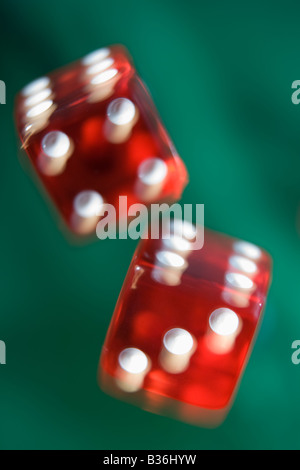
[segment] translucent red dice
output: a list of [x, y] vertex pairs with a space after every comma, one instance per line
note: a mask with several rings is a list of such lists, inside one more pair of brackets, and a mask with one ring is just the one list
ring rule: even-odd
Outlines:
[[191, 239], [183, 233], [181, 237], [175, 235], [169, 239], [142, 240], [134, 256], [120, 295], [101, 355], [99, 369], [100, 382], [104, 390], [122, 399], [127, 399], [150, 411], [163, 414], [171, 414], [182, 420], [205, 426], [215, 426], [223, 421], [230, 408], [259, 327], [271, 278], [272, 263], [268, 254], [256, 245], [231, 238], [205, 229], [203, 249], [191, 250]]
[[15, 110], [16, 125], [25, 153], [25, 160], [30, 162], [30, 167], [72, 234], [83, 235], [93, 233], [104, 203], [114, 204], [119, 220], [119, 195], [128, 197], [128, 205], [138, 202], [147, 204], [160, 201], [173, 202], [179, 199], [187, 182], [187, 172], [162, 124], [148, 91], [137, 74], [131, 58], [124, 47], [116, 45], [95, 51], [78, 61], [38, 79], [26, 86], [17, 96]]

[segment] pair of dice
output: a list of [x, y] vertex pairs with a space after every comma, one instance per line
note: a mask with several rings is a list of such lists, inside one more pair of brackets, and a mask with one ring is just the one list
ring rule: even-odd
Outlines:
[[[204, 247], [194, 250], [193, 244], [198, 228], [187, 222], [174, 221], [171, 238], [142, 239], [135, 253], [121, 292], [102, 351], [99, 368], [99, 377], [103, 388], [118, 397], [128, 399], [153, 412], [174, 415], [180, 419], [197, 424], [215, 426], [223, 421], [229, 409], [249, 356], [260, 322], [271, 278], [271, 258], [265, 251], [255, 245], [204, 229]], [[128, 204], [178, 201], [188, 180], [186, 168], [176, 151], [160, 119], [147, 89], [137, 74], [130, 56], [123, 46], [112, 46], [97, 50], [71, 65], [36, 80], [25, 87], [17, 97], [15, 111], [16, 126], [25, 152], [25, 159], [58, 212], [68, 233], [83, 239], [94, 234], [104, 203], [115, 206], [118, 221], [125, 217], [119, 204], [119, 195], [127, 195]]]

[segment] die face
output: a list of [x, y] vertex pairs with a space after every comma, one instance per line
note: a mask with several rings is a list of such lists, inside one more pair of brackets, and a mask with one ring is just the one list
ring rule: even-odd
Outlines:
[[[76, 62], [34, 82], [23, 89], [17, 97], [15, 113], [17, 129], [25, 152], [25, 159], [30, 161], [35, 175], [71, 232], [79, 234], [84, 231], [75, 224], [76, 218], [74, 203], [76, 196], [82, 192], [93, 191], [100, 195], [103, 202], [114, 205], [119, 220], [119, 196], [127, 196], [127, 203], [173, 202], [179, 198], [187, 182], [187, 172], [159, 118], [157, 111], [148, 92], [136, 72], [131, 59], [123, 46], [113, 46], [95, 52]], [[87, 231], [94, 232], [96, 223], [100, 218], [95, 217]]]
[[[122, 290], [102, 352], [100, 366], [103, 387], [107, 389], [106, 383], [110, 383], [108, 392], [119, 394], [134, 401], [138, 400], [135, 395], [140, 395], [147, 400], [143, 404], [147, 409], [164, 413], [164, 409], [172, 402], [175, 413], [183, 420], [194, 421], [199, 411], [199, 424], [211, 424], [217, 411], [223, 420], [231, 404], [251, 350], [260, 323], [270, 281], [271, 261], [267, 253], [252, 245], [206, 230], [204, 248], [183, 254], [169, 249], [167, 263], [162, 263], [161, 252], [166, 257], [166, 244], [164, 240], [144, 240], [135, 255]], [[128, 348], [136, 348], [147, 356], [149, 365], [134, 393], [126, 393], [134, 374], [125, 375], [120, 363], [120, 353]], [[184, 350], [178, 350], [165, 346], [168, 335], [174, 335], [170, 344], [182, 346]], [[178, 255], [185, 261], [180, 266]], [[184, 348], [190, 344], [190, 351], [185, 352]]]

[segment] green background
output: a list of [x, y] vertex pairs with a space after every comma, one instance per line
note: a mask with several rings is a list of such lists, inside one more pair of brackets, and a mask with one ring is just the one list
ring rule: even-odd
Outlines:
[[[7, 85], [7, 105], [0, 105], [0, 183], [1, 219], [0, 242], [0, 339], [7, 343], [7, 364], [0, 366], [0, 447], [4, 449], [177, 449], [300, 448], [300, 367], [291, 363], [291, 342], [300, 338], [300, 254], [297, 215], [300, 204], [300, 108], [291, 103], [291, 83], [300, 78], [300, 6], [298, 1], [271, 2], [148, 0], [141, 1], [55, 0], [47, 1], [2, 0], [0, 6], [0, 77]], [[26, 83], [95, 49], [113, 43], [123, 43], [129, 48], [140, 74], [150, 89], [161, 116], [190, 174], [190, 183], [183, 195], [182, 203], [204, 203], [206, 226], [261, 245], [271, 253], [274, 261], [273, 281], [261, 330], [233, 407], [225, 423], [216, 430], [206, 430], [154, 415], [105, 395], [97, 386], [96, 373], [100, 351], [136, 242], [128, 240], [98, 242], [82, 247], [70, 246], [59, 231], [42, 196], [20, 164], [12, 114], [15, 93]]]

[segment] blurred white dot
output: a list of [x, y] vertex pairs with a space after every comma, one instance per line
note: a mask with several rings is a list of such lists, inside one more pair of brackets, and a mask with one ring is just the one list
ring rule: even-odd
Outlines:
[[254, 284], [252, 280], [248, 277], [242, 274], [230, 272], [227, 272], [225, 275], [226, 282], [231, 286], [235, 288], [249, 290], [253, 288]]
[[24, 101], [24, 105], [27, 107], [31, 107], [47, 99], [52, 94], [52, 90], [49, 88], [45, 88], [47, 89], [42, 90], [37, 93], [31, 95]]
[[114, 63], [114, 59], [109, 57], [108, 58], [103, 60], [99, 62], [94, 64], [87, 69], [86, 72], [89, 75], [94, 75], [99, 73], [109, 68]]
[[48, 87], [50, 81], [49, 77], [44, 76], [46, 77], [41, 77], [37, 79], [25, 86], [21, 92], [23, 96], [29, 96], [29, 95], [37, 93], [43, 89]]
[[193, 347], [193, 339], [191, 334], [186, 330], [179, 328], [175, 328], [168, 331], [165, 335], [163, 339], [163, 343], [166, 349], [173, 354], [179, 355], [183, 355], [191, 351]]
[[140, 349], [134, 348], [126, 348], [120, 353], [119, 358], [119, 364], [123, 370], [132, 374], [138, 374], [143, 372], [147, 369], [148, 365], [148, 359], [146, 355]]
[[212, 331], [219, 335], [224, 336], [232, 335], [237, 331], [239, 324], [239, 319], [237, 315], [233, 310], [226, 308], [219, 308], [212, 312], [209, 318], [209, 324]]
[[118, 73], [118, 70], [114, 68], [110, 69], [109, 69], [97, 75], [92, 78], [91, 83], [93, 85], [99, 85], [104, 83], [110, 80], [115, 77]]
[[166, 163], [161, 159], [156, 157], [152, 157], [145, 160], [141, 163], [138, 169], [138, 176], [141, 181], [145, 184], [151, 186], [162, 182], [165, 178], [167, 174], [168, 169]]
[[41, 115], [45, 112], [50, 109], [53, 104], [53, 101], [51, 100], [47, 100], [40, 103], [39, 103], [27, 111], [26, 116], [29, 118], [34, 118]]
[[41, 145], [44, 154], [50, 157], [55, 158], [59, 158], [67, 154], [70, 149], [70, 145], [71, 145], [69, 137], [64, 133], [60, 131], [51, 131], [43, 137]]
[[110, 121], [114, 124], [118, 125], [122, 125], [130, 123], [134, 118], [136, 113], [134, 104], [129, 99], [125, 98], [117, 98], [110, 103], [107, 110], [107, 115]]
[[251, 243], [242, 241], [238, 241], [234, 243], [233, 247], [236, 253], [238, 253], [253, 259], [258, 259], [261, 255], [262, 254], [261, 249], [257, 246]]
[[101, 195], [97, 192], [92, 190], [86, 190], [81, 192], [75, 197], [74, 202], [74, 209], [76, 214], [84, 218], [99, 216], [101, 215], [101, 210], [103, 206], [103, 199]]
[[186, 239], [191, 240], [195, 238], [197, 233], [197, 229], [196, 229], [195, 225], [188, 221], [179, 219], [174, 219], [172, 222], [172, 227], [174, 234], [176, 234], [185, 237]]
[[229, 264], [234, 268], [240, 271], [251, 274], [255, 273], [257, 270], [257, 265], [251, 260], [247, 258], [240, 256], [234, 255], [236, 256], [231, 256], [229, 259]]
[[170, 238], [167, 238], [163, 239], [163, 242], [164, 246], [170, 249], [181, 252], [186, 252], [190, 251], [191, 247], [191, 243], [187, 240], [179, 236], [175, 235], [171, 235]]
[[160, 264], [165, 266], [177, 268], [183, 267], [185, 265], [185, 261], [183, 257], [173, 252], [165, 250], [163, 250], [156, 253], [156, 258]]
[[82, 64], [87, 66], [93, 64], [102, 60], [106, 58], [110, 53], [110, 52], [109, 48], [102, 48], [94, 51], [85, 56], [82, 60]]

